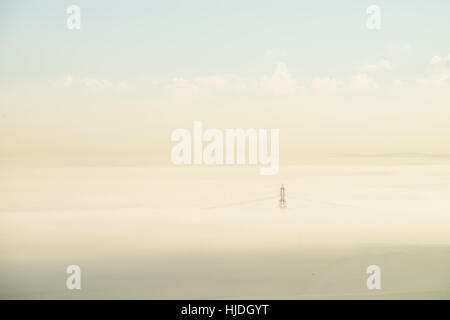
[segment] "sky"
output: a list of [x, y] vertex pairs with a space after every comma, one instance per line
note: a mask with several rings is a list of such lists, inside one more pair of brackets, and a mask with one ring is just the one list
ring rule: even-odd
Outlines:
[[[194, 120], [200, 120], [209, 128], [280, 128], [280, 162], [299, 162], [303, 159], [347, 155], [370, 155], [406, 153], [440, 156], [450, 155], [450, 43], [447, 39], [450, 28], [450, 3], [446, 1], [190, 1], [17, 1], [5, 0], [0, 3], [0, 161], [70, 163], [113, 162], [168, 162], [172, 145], [170, 134], [177, 128], [192, 129]], [[70, 30], [66, 27], [67, 9], [72, 4], [81, 8], [81, 30]], [[369, 30], [366, 25], [369, 5], [377, 5], [381, 11], [381, 30]]]

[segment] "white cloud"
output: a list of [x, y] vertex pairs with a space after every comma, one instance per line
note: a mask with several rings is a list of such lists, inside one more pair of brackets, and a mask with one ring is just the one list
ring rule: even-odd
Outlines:
[[450, 78], [450, 74], [440, 73], [438, 74], [432, 74], [422, 78], [420, 78], [416, 80], [417, 84], [421, 87], [428, 87], [441, 88], [448, 85]]
[[127, 81], [112, 82], [108, 80], [91, 77], [77, 77], [70, 75], [66, 75], [61, 79], [54, 81], [50, 81], [50, 84], [57, 87], [70, 87], [79, 89], [84, 88], [95, 91], [109, 89], [115, 89], [123, 92], [129, 89], [129, 85]]
[[107, 80], [98, 79], [94, 78], [84, 78], [83, 80], [84, 86], [95, 90], [108, 88], [111, 85], [109, 81]]
[[173, 94], [178, 95], [194, 95], [199, 94], [203, 91], [208, 91], [213, 90], [217, 91], [230, 90], [238, 91], [257, 90], [263, 90], [275, 94], [290, 94], [303, 92], [304, 88], [298, 85], [297, 82], [289, 72], [286, 65], [283, 63], [278, 63], [272, 75], [264, 75], [258, 80], [248, 79], [235, 75], [216, 75], [201, 77], [197, 77], [189, 79], [177, 78], [172, 79], [169, 84], [168, 87]]
[[447, 86], [450, 82], [450, 54], [445, 57], [437, 56], [432, 57], [429, 67], [429, 72], [425, 77], [417, 79], [416, 81], [419, 86], [424, 87], [428, 87], [441, 88]]
[[173, 94], [182, 96], [189, 95], [193, 95], [198, 93], [200, 89], [197, 85], [196, 85], [191, 81], [180, 78], [174, 78], [171, 82], [169, 86], [169, 88], [173, 93]]
[[291, 94], [297, 92], [302, 92], [303, 88], [297, 84], [297, 82], [288, 71], [287, 66], [283, 63], [278, 63], [272, 75], [270, 76], [264, 75], [260, 81], [260, 87], [266, 91], [271, 92], [277, 94]]
[[197, 78], [193, 80], [199, 85], [199, 86], [203, 88], [214, 89], [241, 89], [239, 90], [247, 89], [248, 85], [248, 81], [238, 76], [232, 75], [213, 75], [215, 76], [210, 76], [202, 78]]
[[317, 77], [312, 80], [311, 87], [313, 91], [319, 94], [326, 94], [335, 92], [343, 88], [344, 84], [343, 82], [331, 77]]
[[358, 90], [363, 90], [374, 89], [378, 88], [378, 86], [374, 79], [365, 74], [360, 73], [351, 77], [350, 85], [351, 89]]
[[230, 90], [252, 91], [256, 92], [260, 90], [277, 95], [304, 95], [309, 92], [321, 95], [332, 94], [339, 92], [364, 91], [391, 87], [394, 89], [412, 89], [414, 85], [438, 87], [441, 87], [450, 83], [450, 55], [444, 57], [436, 56], [431, 59], [428, 75], [419, 79], [389, 79], [383, 76], [383, 82], [379, 77], [381, 72], [391, 71], [393, 68], [390, 62], [385, 59], [380, 59], [376, 63], [363, 65], [358, 66], [355, 74], [339, 78], [327, 76], [318, 76], [313, 78], [304, 86], [290, 73], [286, 64], [281, 62], [276, 65], [274, 70], [271, 74], [256, 78], [251, 79], [242, 77], [235, 75], [216, 75], [201, 77], [196, 77], [191, 79], [175, 78], [170, 82], [169, 87], [174, 95], [192, 95], [199, 94], [204, 91], [209, 91], [213, 90], [217, 91]]
[[392, 66], [390, 62], [386, 59], [382, 59], [377, 62], [378, 63], [372, 64], [367, 64], [359, 66], [358, 69], [361, 72], [372, 73], [377, 72], [390, 71], [392, 70]]
[[445, 57], [435, 56], [431, 59], [430, 68], [430, 70], [434, 73], [443, 73], [447, 74], [450, 73], [450, 54]]
[[125, 91], [129, 89], [129, 83], [126, 81], [122, 81], [118, 83], [118, 89], [122, 91]]
[[60, 87], [68, 87], [72, 85], [73, 81], [73, 77], [71, 75], [67, 75], [62, 78], [62, 79], [50, 82], [55, 86]]
[[249, 86], [249, 81], [245, 79], [238, 76], [232, 75], [211, 75], [213, 76], [197, 77], [190, 79], [176, 78], [172, 79], [168, 86], [172, 93], [176, 95], [183, 95], [181, 96], [194, 95], [200, 93], [201, 91], [220, 90], [246, 90]]

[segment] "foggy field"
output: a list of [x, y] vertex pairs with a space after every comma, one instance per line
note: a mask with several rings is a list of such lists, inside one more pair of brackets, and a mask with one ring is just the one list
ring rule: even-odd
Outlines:
[[[196, 167], [132, 166], [0, 167], [0, 298], [122, 299], [203, 298], [324, 298], [443, 298], [450, 299], [450, 166], [439, 165], [389, 166], [282, 166], [277, 176], [260, 176], [256, 167]], [[82, 274], [82, 290], [66, 290], [66, 267], [73, 264], [80, 265]], [[382, 290], [369, 291], [366, 287], [366, 268], [370, 265], [381, 266]], [[287, 208], [278, 208], [279, 187], [283, 183], [286, 188]]]

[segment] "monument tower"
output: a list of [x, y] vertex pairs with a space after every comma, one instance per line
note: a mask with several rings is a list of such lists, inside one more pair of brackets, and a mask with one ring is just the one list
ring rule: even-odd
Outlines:
[[281, 185], [280, 192], [280, 200], [279, 202], [280, 208], [285, 208], [286, 206], [285, 192], [284, 185]]

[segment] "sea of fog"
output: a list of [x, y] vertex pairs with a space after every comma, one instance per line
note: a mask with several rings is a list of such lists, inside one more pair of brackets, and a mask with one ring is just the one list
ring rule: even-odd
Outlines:
[[[266, 298], [270, 299], [333, 298], [354, 299], [427, 298], [450, 299], [450, 166], [440, 165], [360, 165], [281, 166], [278, 176], [260, 176], [257, 167], [93, 166], [0, 166], [0, 299], [32, 299], [43, 298], [74, 299], [127, 299]], [[67, 290], [66, 285], [66, 267], [77, 264], [81, 269], [81, 290]], [[381, 270], [381, 290], [368, 290], [366, 286], [366, 268], [376, 264]], [[287, 208], [278, 208], [280, 184], [286, 187]]]

